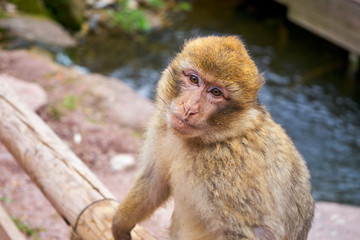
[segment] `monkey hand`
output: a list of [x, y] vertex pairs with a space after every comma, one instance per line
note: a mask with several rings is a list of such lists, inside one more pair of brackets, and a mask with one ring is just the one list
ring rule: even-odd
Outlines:
[[114, 217], [112, 227], [112, 231], [114, 239], [115, 240], [132, 240], [131, 235], [130, 233], [134, 226], [129, 228], [124, 226], [126, 224], [124, 224], [120, 221], [120, 217], [116, 214]]
[[132, 240], [130, 232], [123, 232], [115, 231], [114, 233], [113, 231], [114, 240]]

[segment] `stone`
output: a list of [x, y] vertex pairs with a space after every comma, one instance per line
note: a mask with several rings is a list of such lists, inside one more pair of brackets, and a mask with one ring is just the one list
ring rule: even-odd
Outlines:
[[101, 0], [94, 2], [93, 5], [94, 8], [97, 9], [105, 8], [115, 3], [115, 0]]
[[138, 95], [134, 90], [129, 88], [126, 84], [116, 79], [112, 78], [105, 77], [101, 75], [97, 74], [88, 74], [87, 79], [91, 80], [97, 83], [92, 92], [96, 96], [103, 96], [103, 103], [106, 109], [110, 110], [105, 112], [105, 116], [115, 120], [123, 126], [141, 130], [145, 129], [150, 118], [155, 110], [155, 106], [147, 99]]
[[125, 170], [135, 166], [135, 160], [133, 155], [131, 154], [117, 154], [112, 157], [110, 161], [110, 165], [112, 170], [117, 171]]
[[79, 144], [82, 142], [82, 135], [79, 133], [75, 133], [73, 137], [73, 139], [74, 143]]
[[30, 42], [38, 42], [50, 45], [50, 46], [67, 47], [72, 47], [76, 45], [76, 41], [71, 37], [69, 33], [65, 31], [63, 27], [57, 23], [51, 20], [43, 18], [39, 18], [26, 16], [19, 17], [13, 17], [1, 20], [0, 21], [0, 27], [5, 29], [9, 31], [11, 35], [18, 37]]
[[[140, 96], [132, 89], [123, 82], [117, 79], [108, 77], [98, 74], [80, 74], [77, 70], [66, 68], [53, 63], [48, 59], [42, 56], [38, 56], [23, 50], [5, 51], [0, 51], [0, 73], [4, 73], [29, 82], [36, 82], [43, 86], [47, 86], [52, 81], [59, 75], [64, 79], [77, 79], [76, 84], [74, 82], [72, 88], [88, 88], [89, 93], [98, 100], [99, 106], [102, 106], [103, 117], [111, 119], [122, 127], [140, 130], [144, 130], [155, 110], [155, 107], [150, 100]], [[49, 80], [49, 76], [53, 76], [53, 80]], [[61, 90], [63, 84], [59, 84]]]
[[16, 78], [10, 76], [5, 74], [0, 74], [0, 81], [3, 81], [13, 88], [13, 89], [17, 94], [20, 100], [21, 100], [29, 107], [33, 110], [35, 111], [39, 109], [41, 107], [47, 104], [47, 95], [44, 89], [39, 85], [35, 83], [26, 82]]
[[315, 216], [312, 228], [310, 229], [308, 240], [314, 240], [323, 239], [330, 240], [334, 239], [335, 240], [341, 239], [342, 240], [347, 240], [360, 239], [360, 230], [359, 226], [360, 220], [360, 209], [359, 207], [343, 205], [337, 203], [325, 202], [316, 202], [315, 212]]

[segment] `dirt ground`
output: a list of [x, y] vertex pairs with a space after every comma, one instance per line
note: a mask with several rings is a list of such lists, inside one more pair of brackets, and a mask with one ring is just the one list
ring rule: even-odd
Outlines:
[[[120, 82], [98, 75], [84, 75], [72, 70], [57, 65], [47, 58], [25, 51], [0, 51], [0, 74], [7, 74], [25, 81], [38, 83], [46, 92], [48, 97], [46, 105], [36, 111], [39, 115], [98, 177], [119, 200], [123, 199], [134, 178], [135, 166], [122, 170], [116, 171], [111, 168], [110, 159], [115, 155], [121, 153], [131, 153], [135, 158], [143, 140], [143, 130], [145, 125], [154, 109], [153, 105], [147, 100], [140, 97], [130, 89]], [[19, 220], [31, 229], [36, 235], [27, 239], [69, 239], [71, 230], [22, 169], [0, 143], [0, 200], [9, 214]], [[353, 240], [360, 239], [360, 209], [355, 207], [323, 202], [317, 204], [314, 225], [310, 233], [309, 239], [334, 239]], [[158, 239], [167, 239], [167, 229], [170, 222], [172, 207], [171, 200], [165, 207], [158, 210], [151, 219], [143, 224]], [[64, 106], [65, 99], [72, 99], [73, 108]], [[74, 138], [79, 135], [82, 137], [80, 142]]]

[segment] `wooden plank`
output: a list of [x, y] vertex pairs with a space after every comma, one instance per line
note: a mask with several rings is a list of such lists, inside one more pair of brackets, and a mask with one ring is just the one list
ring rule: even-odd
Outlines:
[[275, 0], [275, 1], [284, 5], [289, 5], [287, 4], [291, 1], [287, 0]]
[[3, 240], [26, 240], [26, 238], [24, 236], [18, 229], [3, 207], [1, 203], [0, 204], [0, 239]]
[[[83, 239], [112, 239], [111, 232], [111, 227], [112, 217], [115, 212], [116, 208], [113, 201], [105, 201], [108, 199], [115, 199], [114, 195], [109, 191], [87, 167], [56, 135], [36, 114], [21, 103], [12, 90], [0, 77], [0, 139], [8, 150], [31, 178], [54, 207], [66, 220], [73, 227], [75, 227], [79, 216], [90, 210], [83, 221], [82, 226], [93, 226], [93, 220], [98, 219], [106, 225], [101, 228], [95, 228], [90, 231], [82, 231], [78, 229], [79, 236]], [[98, 201], [104, 201], [105, 205], [108, 204], [107, 211], [105, 215], [99, 210], [92, 211], [92, 208], [87, 207]], [[148, 239], [149, 234], [137, 225], [132, 233], [135, 239]], [[136, 233], [139, 233], [140, 238], [136, 237]]]
[[296, 1], [280, 0], [276, 0], [279, 2], [286, 5], [288, 8], [288, 16], [290, 20], [307, 29], [355, 54], [360, 55], [360, 0], [300, 0]]

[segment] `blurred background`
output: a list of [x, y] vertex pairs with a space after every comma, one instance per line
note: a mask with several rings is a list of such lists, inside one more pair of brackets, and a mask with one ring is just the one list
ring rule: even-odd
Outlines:
[[[170, 0], [76, 0], [69, 1], [53, 0], [2, 0], [0, 4], [1, 33], [0, 38], [0, 46], [4, 49], [33, 48], [48, 52], [58, 63], [70, 67], [74, 67], [80, 71], [98, 73], [113, 77], [125, 82], [143, 96], [152, 99], [156, 85], [161, 73], [186, 39], [209, 35], [237, 35], [242, 38], [261, 72], [265, 73], [266, 83], [260, 94], [260, 99], [270, 112], [276, 121], [285, 128], [306, 160], [312, 176], [313, 194], [316, 200], [336, 202], [360, 206], [360, 103], [359, 50], [360, 40], [354, 43], [347, 43], [346, 39], [360, 38], [360, 3], [349, 0], [355, 7], [347, 6], [344, 1], [331, 1], [326, 8], [317, 9], [316, 1], [301, 1], [306, 21], [301, 21], [303, 13], [287, 1], [207, 0], [180, 1]], [[68, 46], [61, 46], [33, 38], [28, 38], [12, 32], [12, 25], [5, 22], [10, 18], [23, 13], [41, 18], [49, 18], [59, 22], [76, 43]], [[319, 18], [328, 19], [334, 27], [333, 34], [328, 34], [316, 28], [317, 16], [310, 11], [319, 12]], [[336, 24], [354, 16], [351, 21], [358, 26]], [[337, 33], [346, 40], [338, 40]], [[345, 18], [340, 17], [335, 14], [343, 14]]]

